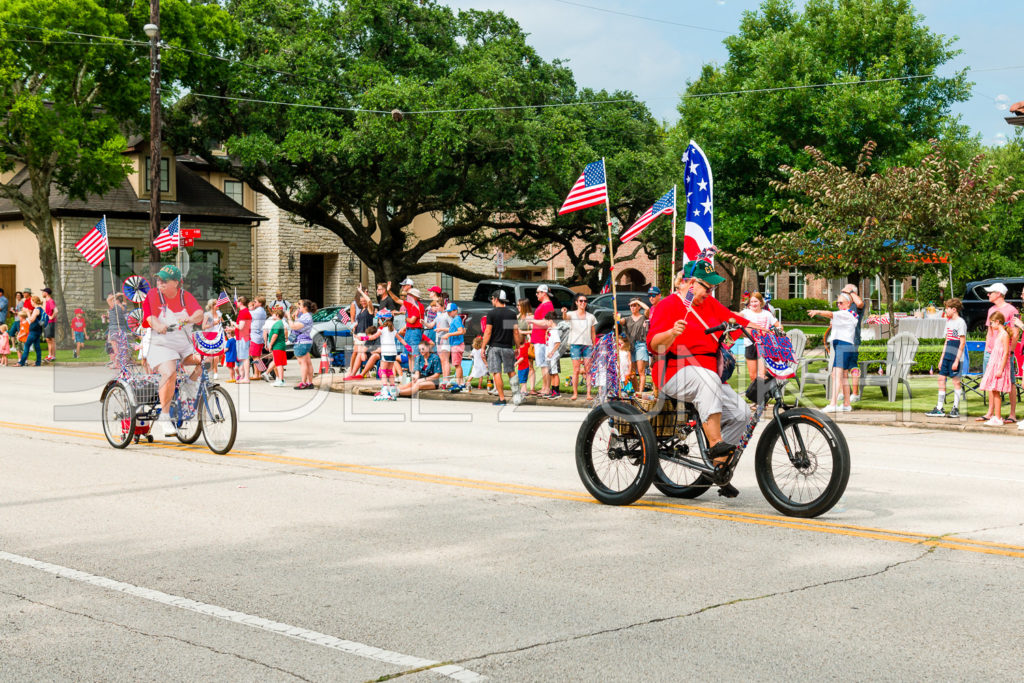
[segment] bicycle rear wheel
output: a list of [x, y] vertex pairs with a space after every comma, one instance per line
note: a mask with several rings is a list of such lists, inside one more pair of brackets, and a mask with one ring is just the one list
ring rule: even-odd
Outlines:
[[130, 443], [134, 435], [136, 422], [134, 409], [128, 390], [122, 384], [112, 384], [103, 396], [101, 407], [101, 416], [104, 434], [111, 446], [118, 449], [123, 449]]
[[843, 435], [836, 424], [820, 412], [803, 408], [787, 410], [781, 417], [782, 427], [793, 453], [787, 453], [779, 426], [774, 420], [768, 424], [758, 443], [755, 459], [755, 472], [760, 489], [770, 504], [785, 515], [797, 517], [816, 517], [828, 511], [840, 500], [846, 489], [850, 473], [850, 459], [848, 446]]
[[200, 419], [203, 438], [211, 451], [218, 454], [225, 454], [231, 450], [236, 436], [237, 428], [237, 419], [234, 405], [228, 393], [221, 387], [215, 386], [209, 390], [207, 396], [203, 399], [200, 411]]
[[[712, 481], [705, 474], [679, 463], [660, 457], [653, 482], [654, 486], [665, 495], [670, 497], [691, 499], [699, 497], [711, 487]], [[701, 453], [699, 440], [703, 438], [698, 429], [694, 429], [672, 446], [671, 453], [691, 459], [701, 459]], [[659, 448], [659, 453], [665, 452]]]
[[[200, 409], [198, 405], [198, 386], [193, 382], [187, 389], [181, 388], [177, 397], [179, 404], [177, 409], [178, 417], [175, 421], [177, 429], [176, 436], [182, 443], [191, 444], [198, 440], [202, 429], [200, 414]], [[182, 417], [191, 414], [186, 420]], [[191, 401], [191, 406], [185, 404]]]
[[611, 505], [628, 505], [640, 498], [649, 488], [654, 476], [657, 459], [657, 442], [653, 429], [641, 410], [632, 404], [621, 401], [612, 401], [594, 408], [581, 425], [576, 446], [576, 459], [578, 472], [585, 487], [600, 502]]

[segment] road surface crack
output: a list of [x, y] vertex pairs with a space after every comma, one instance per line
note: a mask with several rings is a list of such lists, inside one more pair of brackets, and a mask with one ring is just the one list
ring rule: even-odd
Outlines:
[[48, 608], [67, 614], [78, 616], [97, 622], [117, 627], [136, 634], [156, 639], [164, 639], [179, 642], [194, 647], [206, 650], [219, 655], [229, 656], [270, 669], [309, 683], [313, 681], [300, 675], [281, 668], [237, 653], [220, 650], [211, 646], [168, 634], [151, 633], [122, 623], [41, 601], [34, 600], [24, 595], [7, 591], [0, 590], [2, 594], [22, 600], [31, 604]]
[[759, 601], [806, 591], [831, 585], [858, 581], [876, 577], [902, 566], [920, 561], [935, 551], [936, 547], [927, 547], [919, 556], [889, 564], [875, 571], [848, 577], [838, 578], [756, 596], [738, 598], [705, 606], [693, 611], [682, 614], [659, 617], [612, 628], [603, 629], [592, 632], [536, 643], [520, 647], [497, 651], [463, 659], [456, 661], [460, 665], [501, 655], [516, 654], [543, 647], [582, 640], [604, 635], [617, 633], [641, 627], [693, 617], [721, 608], [748, 602]]

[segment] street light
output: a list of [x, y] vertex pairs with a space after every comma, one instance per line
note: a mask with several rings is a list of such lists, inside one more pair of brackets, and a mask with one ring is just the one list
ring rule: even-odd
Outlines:
[[150, 41], [150, 61], [151, 65], [150, 80], [150, 139], [151, 143], [150, 156], [150, 260], [154, 270], [161, 256], [153, 243], [160, 231], [161, 131], [160, 94], [160, 55], [159, 0], [150, 0], [150, 22], [142, 28]]

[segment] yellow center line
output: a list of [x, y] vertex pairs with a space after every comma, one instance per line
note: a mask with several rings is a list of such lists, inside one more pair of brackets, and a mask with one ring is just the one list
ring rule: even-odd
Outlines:
[[[782, 517], [744, 511], [738, 511], [664, 501], [642, 499], [630, 507], [636, 510], [811, 532], [988, 554], [1024, 558], [1024, 546], [961, 538], [807, 519]], [[221, 457], [395, 479], [515, 495], [593, 504], [600, 504], [588, 494], [581, 492], [420, 472], [238, 449]], [[9, 429], [52, 435], [106, 441], [105, 437], [98, 433], [44, 426], [0, 421], [0, 426]], [[139, 444], [146, 447], [214, 455], [203, 447], [176, 443]]]

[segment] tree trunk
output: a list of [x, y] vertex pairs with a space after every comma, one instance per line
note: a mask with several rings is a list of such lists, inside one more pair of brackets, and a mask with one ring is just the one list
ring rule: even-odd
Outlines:
[[884, 269], [881, 275], [882, 282], [881, 293], [882, 301], [886, 308], [889, 318], [889, 336], [890, 338], [897, 333], [897, 323], [895, 317], [894, 303], [890, 283], [889, 269]]
[[727, 305], [731, 310], [738, 311], [741, 303], [742, 289], [742, 283], [745, 272], [745, 267], [737, 260], [730, 255], [719, 252], [719, 261], [731, 284], [731, 300]]
[[50, 288], [57, 308], [57, 319], [55, 323], [57, 346], [62, 349], [71, 348], [71, 338], [70, 321], [61, 279], [58, 257], [58, 248], [54, 235], [52, 218], [48, 201], [42, 202], [35, 201], [36, 197], [50, 198], [48, 192], [36, 191], [33, 196], [33, 200], [29, 207], [22, 207], [22, 213], [26, 227], [36, 235], [39, 252], [39, 260], [45, 286]]

